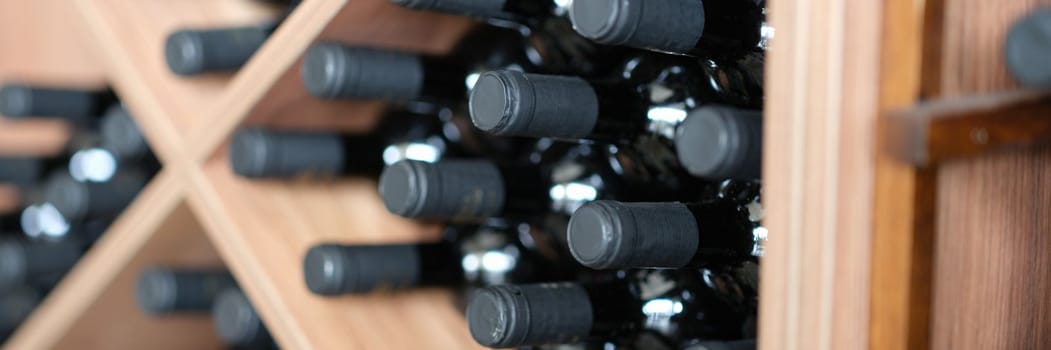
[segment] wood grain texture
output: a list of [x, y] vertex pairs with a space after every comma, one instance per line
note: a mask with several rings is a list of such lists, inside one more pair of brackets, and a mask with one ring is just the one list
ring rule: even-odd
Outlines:
[[[1047, 171], [1051, 155], [1047, 147], [1008, 151], [976, 158], [944, 163], [939, 172], [937, 231], [931, 331], [932, 349], [1045, 349], [1051, 347], [1051, 339], [1045, 331], [1051, 327], [1051, 304], [1046, 292], [1051, 288], [1047, 260], [1051, 245], [1047, 238], [1051, 223], [1048, 218], [1050, 184]], [[1049, 1], [1020, 0], [991, 2], [971, 0], [947, 1], [944, 32], [941, 91], [944, 97], [956, 97], [1015, 88], [1002, 61], [1002, 43], [1009, 24], [1031, 8], [1050, 5]]]
[[151, 262], [163, 262], [213, 265], [219, 262], [209, 246], [185, 206], [180, 207], [180, 196], [184, 189], [184, 182], [170, 172], [162, 172], [154, 180], [48, 297], [45, 301], [11, 338], [4, 345], [4, 349], [40, 349], [63, 348], [74, 349], [155, 348], [218, 348], [207, 319], [197, 318], [158, 319], [145, 317], [135, 309], [130, 287], [133, 276], [144, 264]]
[[920, 167], [933, 166], [942, 161], [1000, 151], [1006, 148], [1024, 148], [1051, 142], [1051, 97], [1040, 91], [1008, 91], [983, 95], [959, 97], [925, 102], [915, 107], [891, 114], [888, 118], [894, 129], [893, 133], [901, 136], [897, 142], [898, 148], [895, 152], [899, 157]]
[[427, 290], [353, 297], [328, 298], [312, 295], [305, 286], [302, 271], [302, 258], [311, 245], [323, 242], [366, 243], [435, 240], [439, 232], [437, 227], [420, 225], [394, 216], [386, 211], [375, 192], [375, 183], [367, 180], [345, 180], [333, 182], [299, 181], [291, 183], [274, 181], [255, 182], [237, 178], [231, 172], [225, 158], [221, 155], [208, 163], [203, 174], [195, 180], [190, 203], [204, 223], [225, 260], [243, 285], [279, 342], [286, 347], [298, 349], [411, 349], [437, 346], [456, 349], [477, 348], [468, 334], [465, 321], [453, 305], [451, 296], [447, 291]]
[[770, 230], [769, 243], [763, 260], [760, 321], [760, 349], [856, 349], [865, 347], [868, 335], [869, 279], [873, 184], [873, 156], [875, 140], [871, 131], [875, 125], [879, 50], [873, 43], [879, 41], [880, 9], [878, 2], [856, 1], [813, 0], [809, 1], [772, 1], [769, 11], [777, 36], [768, 54], [767, 67], [764, 155], [764, 223]]

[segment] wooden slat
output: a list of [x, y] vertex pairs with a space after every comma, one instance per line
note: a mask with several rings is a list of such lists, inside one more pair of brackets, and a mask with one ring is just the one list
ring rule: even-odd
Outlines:
[[1051, 96], [1039, 91], [1010, 91], [1001, 93], [953, 98], [922, 103], [918, 106], [894, 113], [888, 117], [893, 130], [887, 131], [898, 135], [896, 154], [904, 160], [909, 161], [918, 166], [928, 166], [954, 158], [971, 157], [1007, 148], [1019, 148], [1051, 142]]
[[878, 2], [858, 1], [812, 0], [808, 1], [770, 1], [770, 17], [778, 35], [768, 55], [764, 178], [764, 223], [771, 232], [762, 267], [760, 343], [762, 349], [852, 349], [865, 347], [868, 334], [868, 296], [873, 185], [873, 139], [871, 131], [875, 123], [879, 50], [871, 43], [879, 41], [880, 9]]

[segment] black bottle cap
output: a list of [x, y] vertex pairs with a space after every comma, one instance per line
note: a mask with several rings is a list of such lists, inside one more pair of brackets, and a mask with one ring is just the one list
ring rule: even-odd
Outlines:
[[234, 288], [229, 288], [219, 294], [212, 309], [213, 324], [220, 338], [229, 344], [248, 347], [255, 346], [264, 346], [272, 340], [260, 318], [247, 297], [241, 290]]
[[28, 269], [25, 249], [21, 241], [10, 239], [0, 240], [0, 292], [5, 291], [25, 283], [26, 275]]
[[100, 122], [100, 134], [102, 141], [102, 146], [111, 151], [120, 159], [132, 159], [140, 157], [146, 154], [149, 150], [148, 144], [140, 130], [126, 109], [122, 106], [118, 104], [113, 106], [107, 110]]
[[496, 165], [487, 160], [444, 160], [437, 163], [428, 163], [420, 161], [404, 160], [391, 165], [382, 173], [379, 183], [379, 191], [388, 210], [396, 215], [413, 218], [456, 219], [482, 219], [498, 215], [502, 212], [506, 196], [504, 179]]
[[590, 300], [584, 289], [578, 285], [569, 283], [561, 284], [503, 285], [479, 289], [474, 292], [468, 304], [466, 313], [469, 329], [475, 341], [484, 346], [501, 348], [552, 343], [563, 343], [587, 336], [593, 324], [593, 313]]
[[233, 136], [229, 148], [229, 160], [234, 173], [249, 178], [280, 178], [293, 177], [306, 174], [331, 175], [340, 173], [344, 167], [345, 153], [340, 136], [333, 134], [272, 131], [255, 128], [238, 130]]
[[301, 68], [301, 78], [308, 93], [314, 97], [328, 99], [369, 99], [399, 101], [411, 100], [419, 97], [423, 88], [424, 70], [421, 60], [417, 55], [406, 53], [359, 47], [350, 47], [328, 43], [314, 44], [307, 50]]
[[136, 300], [141, 310], [151, 314], [164, 314], [175, 310], [177, 305], [177, 282], [175, 272], [169, 269], [161, 268], [151, 268], [142, 271], [139, 276], [136, 282]]
[[692, 111], [678, 128], [676, 132], [675, 142], [680, 163], [691, 175], [712, 179], [757, 179], [760, 175], [762, 152], [762, 114], [757, 111], [749, 111], [720, 106], [705, 106]]
[[306, 285], [315, 294], [329, 296], [348, 294], [366, 293], [383, 288], [397, 289], [416, 285], [420, 278], [420, 257], [415, 245], [407, 244], [347, 246], [325, 244], [312, 247], [305, 256], [303, 266]]
[[696, 221], [689, 209], [681, 203], [623, 203], [614, 201], [600, 200], [584, 205], [573, 214], [568, 227], [567, 238], [572, 255], [583, 265], [596, 269], [633, 268], [677, 268], [685, 266], [696, 253], [699, 243], [698, 229]]
[[90, 191], [87, 184], [77, 181], [66, 173], [52, 174], [45, 185], [43, 192], [45, 201], [51, 204], [68, 220], [76, 220], [85, 217], [88, 213], [90, 202]]
[[264, 26], [241, 27], [201, 30], [187, 29], [176, 31], [169, 35], [165, 44], [165, 56], [169, 69], [175, 74], [187, 76], [216, 71], [232, 70], [241, 67], [265, 41], [269, 35]]
[[78, 122], [96, 112], [96, 102], [97, 92], [84, 90], [42, 87], [19, 84], [7, 84], [0, 88], [0, 113], [8, 117], [58, 117], [65, 118]]
[[1016, 22], [1008, 32], [1004, 47], [1006, 64], [1013, 77], [1022, 85], [1027, 87], [1046, 88], [1051, 87], [1051, 67], [1047, 66], [1046, 58], [1051, 56], [1051, 9], [1044, 8], [1035, 11]]
[[584, 80], [576, 77], [530, 74], [509, 70], [486, 72], [480, 76], [471, 93], [469, 106], [473, 124], [481, 130], [497, 135], [516, 136], [582, 138], [591, 133], [596, 124], [598, 116], [598, 99], [593, 88]]
[[31, 116], [33, 113], [33, 96], [32, 89], [27, 86], [11, 84], [0, 87], [0, 112], [6, 116], [11, 117], [20, 117]]
[[570, 18], [577, 33], [602, 44], [649, 48], [675, 52], [686, 52], [695, 47], [704, 31], [705, 10], [702, 1], [692, 0], [659, 1], [645, 0], [589, 0], [573, 2], [570, 9]]

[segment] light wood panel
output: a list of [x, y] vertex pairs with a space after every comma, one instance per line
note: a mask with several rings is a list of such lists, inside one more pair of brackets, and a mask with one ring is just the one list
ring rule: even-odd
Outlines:
[[451, 297], [447, 291], [430, 290], [356, 297], [324, 298], [312, 295], [305, 287], [302, 274], [302, 258], [311, 245], [322, 242], [402, 242], [436, 239], [439, 232], [436, 226], [422, 226], [396, 217], [386, 211], [375, 192], [375, 184], [367, 180], [346, 180], [335, 182], [302, 181], [293, 183], [249, 181], [237, 178], [231, 173], [224, 156], [220, 156], [206, 165], [204, 173], [194, 182], [191, 204], [204, 223], [223, 256], [244, 286], [280, 343], [287, 347], [299, 349], [367, 349], [386, 348], [399, 349], [424, 348], [437, 345], [447, 348], [475, 348], [466, 328], [465, 320], [453, 306]]
[[880, 3], [867, 1], [801, 0], [770, 2], [770, 18], [778, 33], [767, 59], [764, 172], [764, 223], [771, 232], [763, 261], [760, 320], [761, 349], [853, 349], [865, 347], [868, 333], [869, 244], [871, 237], [874, 138], [871, 131], [875, 126], [879, 50], [872, 43], [879, 40]]
[[[1046, 146], [1034, 149], [1009, 151], [945, 163], [939, 169], [936, 252], [934, 267], [931, 344], [934, 349], [1043, 349], [1051, 347], [1051, 340], [1046, 331], [1051, 325], [1051, 304], [1046, 292], [1051, 288], [1048, 267], [1048, 253], [1051, 249], [1047, 234], [1051, 229], [1047, 214], [1051, 204], [1051, 183], [1047, 173], [1051, 152]], [[944, 56], [941, 67], [941, 92], [946, 98], [1015, 88], [1002, 61], [1002, 42], [1010, 22], [1032, 8], [1051, 5], [1051, 1], [1018, 0], [993, 2], [963, 0], [947, 2], [941, 46]]]
[[67, 0], [35, 0], [31, 1], [3, 0], [0, 4], [0, 45], [3, 54], [0, 58], [0, 81], [21, 80], [43, 83], [90, 87], [103, 85], [105, 78], [105, 73], [85, 29], [83, 20]]

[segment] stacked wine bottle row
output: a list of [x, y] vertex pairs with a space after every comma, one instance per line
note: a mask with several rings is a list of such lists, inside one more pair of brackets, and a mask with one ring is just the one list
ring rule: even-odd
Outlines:
[[345, 176], [374, 178], [386, 208], [398, 216], [446, 224], [441, 240], [431, 242], [377, 245], [318, 244], [303, 254], [305, 286], [318, 295], [333, 296], [422, 287], [450, 288], [461, 292], [470, 333], [479, 344], [494, 347], [541, 347], [657, 349], [750, 349], [755, 347], [759, 258], [767, 231], [761, 226], [760, 185], [764, 49], [773, 32], [765, 23], [764, 1], [654, 0], [501, 1], [391, 0], [404, 7], [468, 16], [479, 21], [448, 54], [439, 56], [330, 42], [310, 46], [300, 66], [302, 84], [309, 94], [321, 100], [387, 101], [388, 107], [379, 125], [369, 133], [345, 134], [248, 128], [236, 132], [229, 146], [229, 162], [235, 173], [249, 179], [327, 178]]
[[68, 122], [73, 132], [63, 150], [51, 156], [25, 156], [9, 155], [0, 157], [0, 187], [8, 188], [6, 201], [13, 204], [0, 209], [0, 299], [4, 311], [0, 320], [0, 333], [5, 337], [13, 331], [42, 298], [77, 261], [144, 186], [159, 166], [133, 119], [110, 91], [96, 91], [10, 82], [0, 87], [0, 114], [10, 118], [54, 118]]

